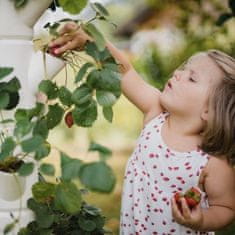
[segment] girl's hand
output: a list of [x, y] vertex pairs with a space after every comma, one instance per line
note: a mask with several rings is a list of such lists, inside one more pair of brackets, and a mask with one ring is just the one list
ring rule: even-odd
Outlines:
[[83, 49], [85, 44], [87, 41], [91, 41], [93, 40], [89, 35], [84, 32], [82, 28], [75, 23], [73, 22], [69, 22], [68, 24], [67, 22], [59, 32], [59, 37], [53, 41], [49, 43], [49, 48], [52, 49], [53, 49], [53, 54], [55, 54], [59, 55], [63, 53], [68, 50], [79, 49], [79, 50]]
[[195, 208], [194, 207], [191, 211], [187, 204], [186, 200], [182, 196], [181, 200], [182, 210], [182, 213], [178, 207], [174, 197], [171, 200], [172, 209], [172, 213], [174, 220], [178, 223], [191, 228], [195, 230], [200, 230], [201, 226], [202, 228], [203, 221], [203, 217], [202, 210], [199, 203]]

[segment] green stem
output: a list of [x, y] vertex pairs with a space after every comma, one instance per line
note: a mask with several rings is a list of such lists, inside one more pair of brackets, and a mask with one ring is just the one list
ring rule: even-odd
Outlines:
[[19, 223], [21, 218], [22, 210], [22, 197], [23, 191], [22, 193], [21, 186], [19, 180], [19, 179], [15, 173], [13, 173], [13, 175], [15, 179], [17, 185], [21, 196], [20, 195], [19, 206], [19, 212], [18, 219], [15, 220], [15, 223], [18, 223], [19, 230], [20, 228], [20, 223]]

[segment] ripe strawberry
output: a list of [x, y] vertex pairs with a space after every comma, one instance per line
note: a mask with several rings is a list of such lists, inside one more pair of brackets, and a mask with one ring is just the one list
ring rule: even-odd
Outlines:
[[199, 190], [197, 188], [193, 187], [191, 188], [185, 192], [184, 197], [185, 198], [188, 205], [190, 209], [193, 209], [198, 203], [199, 205], [199, 203], [201, 199], [201, 194]]
[[65, 117], [65, 121], [66, 125], [70, 128], [73, 126], [74, 122], [72, 114], [72, 112], [68, 112]]
[[55, 47], [50, 47], [48, 50], [48, 52], [52, 55], [57, 57], [61, 55], [57, 53], [55, 53], [55, 50], [59, 48], [59, 46], [53, 46]]

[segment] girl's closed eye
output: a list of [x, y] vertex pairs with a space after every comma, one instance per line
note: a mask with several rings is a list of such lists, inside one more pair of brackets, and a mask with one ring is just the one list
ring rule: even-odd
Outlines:
[[189, 77], [189, 80], [192, 82], [196, 82], [196, 80], [191, 77]]

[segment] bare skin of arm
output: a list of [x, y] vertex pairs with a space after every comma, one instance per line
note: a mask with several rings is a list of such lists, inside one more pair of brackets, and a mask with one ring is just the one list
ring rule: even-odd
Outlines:
[[233, 167], [229, 165], [225, 159], [220, 159], [216, 157], [212, 157], [209, 161], [207, 166], [204, 186], [207, 194], [208, 195], [209, 209], [203, 209], [203, 219], [202, 230], [205, 231], [213, 230], [217, 230], [227, 225], [232, 222], [235, 218], [235, 171]]
[[[146, 83], [136, 71], [124, 53], [113, 45], [111, 42], [107, 41], [105, 45], [120, 66], [120, 72], [122, 73], [121, 86], [122, 91], [125, 96], [144, 114], [145, 121], [150, 119], [158, 114], [162, 111], [162, 107], [160, 106], [159, 99], [160, 91], [147, 83]], [[60, 32], [60, 37], [52, 42], [49, 46], [53, 47], [58, 46], [56, 53], [60, 54], [68, 50], [79, 48], [83, 48], [87, 40], [88, 41], [94, 40], [88, 35], [80, 28], [79, 29], [75, 23], [69, 23], [64, 26]]]
[[234, 168], [228, 164], [226, 160], [217, 158], [218, 157], [212, 157], [209, 161], [203, 173], [199, 183], [203, 183], [206, 192], [208, 197], [209, 207], [208, 209], [201, 208], [199, 204], [192, 212], [188, 207], [185, 199], [182, 199], [182, 214], [180, 211], [173, 197], [172, 199], [172, 213], [174, 218], [178, 223], [199, 231], [215, 231], [221, 229], [229, 224], [234, 221], [235, 217], [235, 175]]

